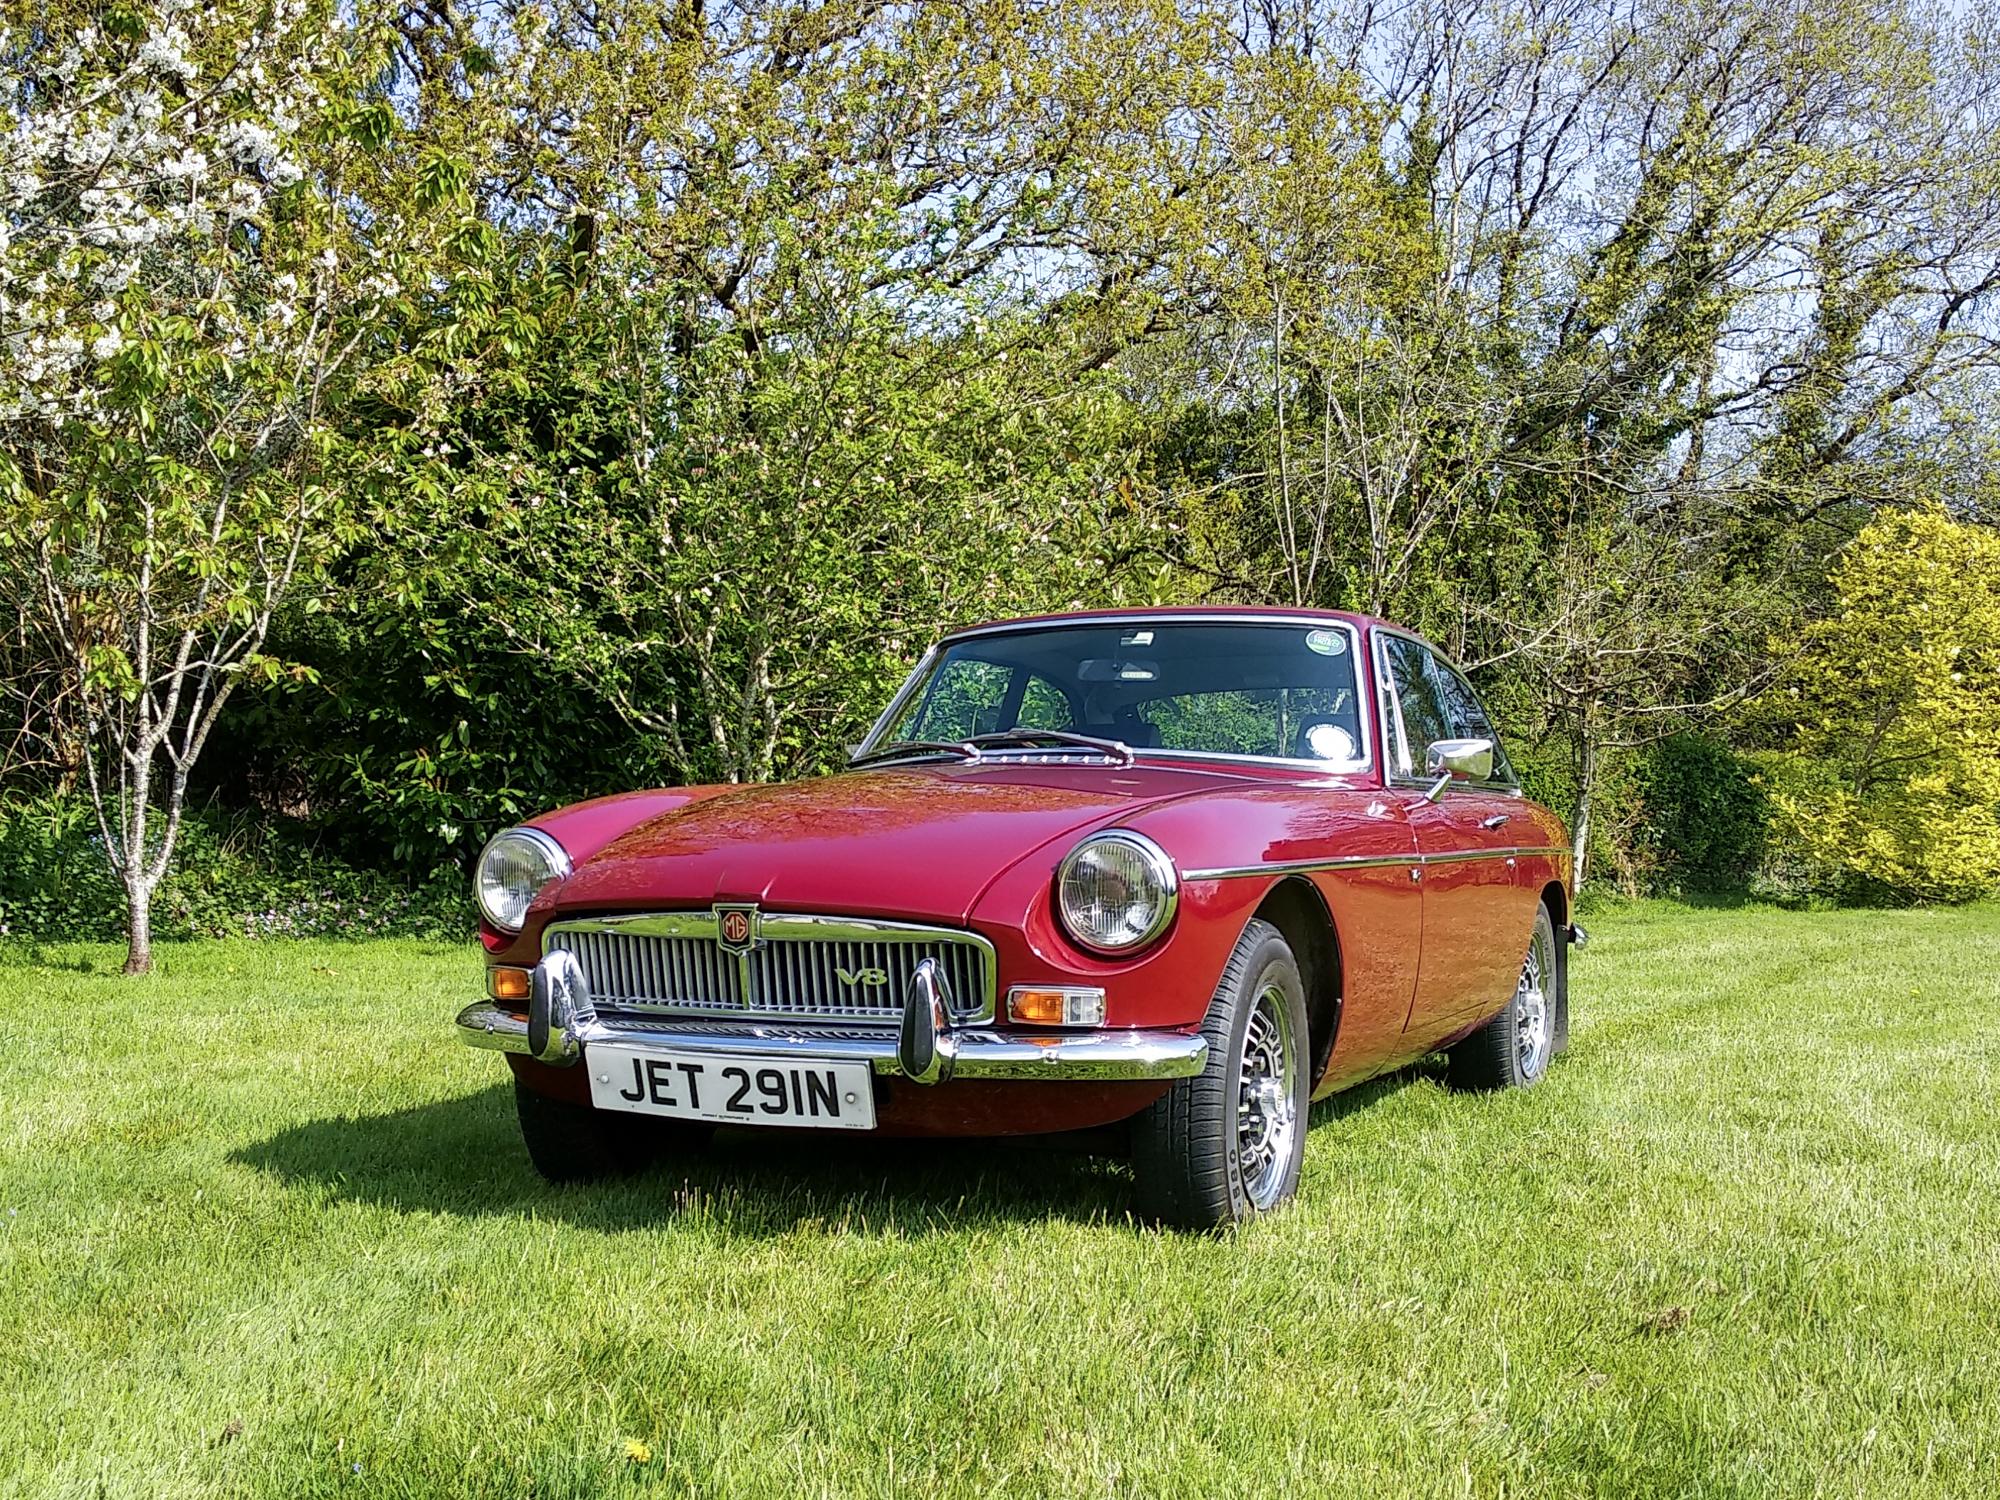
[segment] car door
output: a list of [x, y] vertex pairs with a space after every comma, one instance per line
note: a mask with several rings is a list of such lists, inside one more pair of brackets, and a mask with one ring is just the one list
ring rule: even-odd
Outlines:
[[[1421, 859], [1422, 933], [1418, 975], [1406, 1029], [1412, 1043], [1441, 1037], [1503, 1004], [1515, 985], [1533, 918], [1533, 892], [1524, 892], [1514, 855], [1523, 800], [1495, 731], [1470, 684], [1427, 644], [1405, 633], [1378, 630], [1376, 644], [1384, 717], [1383, 735], [1392, 788], [1409, 796], [1406, 807]], [[1425, 774], [1425, 751], [1434, 740], [1489, 738], [1494, 744], [1494, 772], [1485, 782], [1452, 781], [1435, 801], [1424, 796], [1436, 779]]]

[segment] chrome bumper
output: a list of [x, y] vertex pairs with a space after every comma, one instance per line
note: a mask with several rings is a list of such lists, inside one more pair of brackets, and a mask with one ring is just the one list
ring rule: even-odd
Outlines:
[[[868, 1062], [878, 1074], [910, 1076], [927, 1083], [944, 1077], [1097, 1081], [1169, 1079], [1197, 1075], [1206, 1063], [1208, 1047], [1200, 1036], [1165, 1030], [1107, 1030], [1051, 1034], [1029, 1038], [966, 1028], [937, 1035], [934, 1046], [941, 1064], [910, 1071], [903, 1064], [899, 1034], [886, 1031], [878, 1035], [832, 1034], [746, 1022], [739, 1028], [692, 1031], [653, 1021], [624, 1025], [594, 1016], [574, 1018], [563, 1034], [579, 1049], [564, 1056], [561, 1037], [543, 1050], [546, 1061], [575, 1062], [583, 1049], [598, 1041], [649, 1042], [672, 1051]], [[527, 1019], [485, 1000], [467, 1007], [456, 1017], [460, 1039], [472, 1047], [533, 1056]]]

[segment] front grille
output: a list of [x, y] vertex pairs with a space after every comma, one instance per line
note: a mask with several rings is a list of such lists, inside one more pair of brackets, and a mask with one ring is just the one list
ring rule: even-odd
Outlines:
[[650, 919], [620, 919], [551, 926], [544, 947], [572, 951], [584, 968], [593, 1002], [601, 1008], [693, 1015], [892, 1022], [900, 1018], [907, 989], [919, 963], [934, 959], [949, 989], [953, 1018], [961, 1021], [990, 1013], [991, 949], [980, 939], [923, 929], [893, 929], [889, 923], [837, 937], [789, 935], [783, 928], [812, 922], [820, 929], [834, 924], [812, 919], [765, 917], [759, 946], [743, 957], [724, 951], [712, 932], [646, 932], [647, 925], [684, 929], [711, 925], [705, 914]]

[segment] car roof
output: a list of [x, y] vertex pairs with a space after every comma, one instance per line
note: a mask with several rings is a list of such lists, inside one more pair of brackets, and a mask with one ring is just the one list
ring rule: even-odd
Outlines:
[[954, 629], [940, 638], [940, 645], [975, 635], [1037, 626], [1135, 621], [1174, 621], [1212, 623], [1274, 623], [1286, 621], [1316, 621], [1339, 622], [1361, 629], [1390, 623], [1370, 616], [1347, 612], [1297, 607], [1208, 605], [1139, 607], [1071, 612], [1009, 618]]

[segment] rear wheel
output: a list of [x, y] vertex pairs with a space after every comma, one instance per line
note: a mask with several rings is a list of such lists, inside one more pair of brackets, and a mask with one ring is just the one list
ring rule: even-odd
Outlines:
[[1566, 976], [1549, 907], [1538, 905], [1535, 925], [1517, 989], [1504, 1011], [1448, 1051], [1449, 1081], [1454, 1088], [1477, 1090], [1530, 1087], [1543, 1077], [1567, 1030]]
[[1139, 1211], [1146, 1217], [1193, 1230], [1235, 1224], [1279, 1207], [1295, 1194], [1304, 1152], [1308, 1084], [1305, 1063], [1307, 1025], [1302, 982], [1296, 958], [1279, 930], [1257, 919], [1249, 924], [1225, 968], [1202, 1029], [1210, 1051], [1202, 1074], [1174, 1081], [1170, 1091], [1133, 1122], [1133, 1158]]
[[617, 1114], [538, 1093], [516, 1080], [515, 1097], [524, 1142], [535, 1169], [552, 1184], [584, 1182], [637, 1174], [667, 1152], [698, 1150], [712, 1133], [708, 1128], [644, 1115]]

